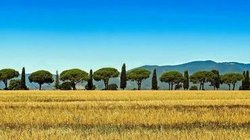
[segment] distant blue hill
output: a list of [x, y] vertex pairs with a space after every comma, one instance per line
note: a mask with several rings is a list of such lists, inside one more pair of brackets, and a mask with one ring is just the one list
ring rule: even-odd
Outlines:
[[188, 70], [190, 74], [200, 70], [208, 70], [206, 71], [215, 70], [219, 70], [221, 74], [227, 73], [230, 72], [239, 72], [241, 73], [246, 70], [250, 70], [250, 64], [246, 64], [235, 62], [225, 62], [219, 63], [209, 60], [207, 61], [196, 61], [178, 65], [168, 65], [164, 66], [146, 65], [139, 68], [144, 68], [149, 70], [151, 71], [156, 68], [158, 73], [159, 74], [160, 74], [166, 71], [170, 71], [175, 70], [181, 72]]
[[[250, 64], [247, 64], [235, 62], [225, 62], [219, 63], [209, 60], [207, 61], [195, 61], [183, 64], [177, 65], [168, 65], [164, 66], [150, 65], [146, 65], [138, 68], [143, 68], [152, 71], [155, 69], [157, 70], [157, 74], [159, 78], [160, 77], [162, 73], [166, 72], [167, 71], [178, 71], [184, 73], [184, 71], [188, 70], [190, 75], [194, 73], [195, 72], [202, 70], [207, 71], [216, 70], [220, 71], [220, 74], [223, 74], [231, 72], [243, 73], [243, 71], [250, 70]], [[151, 79], [147, 79], [144, 83], [143, 88], [149, 89], [151, 84]], [[159, 84], [160, 88], [165, 89], [167, 89], [168, 88], [166, 83], [161, 83], [159, 80]], [[222, 84], [221, 89], [226, 89], [228, 88], [227, 85], [223, 85]], [[236, 89], [240, 87], [239, 82], [236, 87]], [[207, 85], [206, 88], [208, 89], [212, 88]]]
[[[157, 74], [159, 78], [161, 74], [166, 71], [174, 71], [172, 70], [178, 71], [183, 73], [184, 71], [188, 70], [190, 74], [200, 70], [204, 70], [208, 71], [215, 70], [219, 70], [221, 74], [227, 73], [230, 72], [236, 72], [241, 73], [246, 70], [250, 70], [250, 64], [247, 64], [235, 62], [226, 62], [218, 63], [213, 61], [207, 60], [209, 61], [196, 61], [178, 65], [169, 65], [163, 66], [151, 65], [147, 65], [139, 67], [139, 68], [143, 68], [152, 71], [157, 68]], [[151, 79], [149, 78], [143, 82], [142, 88], [145, 89], [150, 89], [151, 87]], [[30, 83], [28, 79], [29, 74], [26, 75], [27, 81], [27, 86], [31, 89], [37, 89], [38, 85], [34, 83]], [[133, 82], [128, 82], [128, 89], [133, 89], [137, 87], [135, 83]], [[94, 82], [98, 89], [103, 89], [104, 87], [102, 82]], [[50, 85], [45, 84], [42, 89], [54, 89], [54, 84], [50, 84]], [[159, 80], [159, 85], [161, 89], [166, 89], [168, 88], [166, 83], [161, 83]], [[111, 79], [111, 83], [115, 83], [115, 84], [119, 85], [119, 78], [113, 78], [115, 79]], [[84, 82], [80, 84], [79, 83], [78, 88], [83, 89], [84, 86], [85, 88], [86, 82]], [[227, 89], [227, 85], [223, 85], [221, 89]], [[0, 88], [3, 88], [3, 83], [0, 83]], [[238, 88], [240, 84], [238, 84], [236, 88]], [[207, 88], [212, 88], [208, 86], [207, 84]]]

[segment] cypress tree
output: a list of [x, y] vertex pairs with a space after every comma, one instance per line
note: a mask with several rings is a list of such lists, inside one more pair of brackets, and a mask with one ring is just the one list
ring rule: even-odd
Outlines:
[[94, 90], [93, 77], [93, 72], [94, 71], [90, 70], [89, 79], [87, 84], [87, 88], [85, 89], [90, 90]]
[[126, 68], [126, 64], [123, 64], [120, 77], [120, 88], [124, 90], [127, 86], [127, 77]]
[[249, 71], [244, 71], [243, 74], [244, 79], [242, 80], [242, 84], [241, 89], [244, 90], [249, 90], [250, 88], [250, 84]]
[[249, 90], [250, 88], [250, 82], [249, 79], [250, 81], [249, 76], [249, 71], [246, 71], [245, 84], [245, 90]]
[[189, 82], [190, 80], [188, 71], [185, 71], [184, 74], [184, 81], [183, 86], [184, 90], [188, 90], [189, 88]]
[[60, 84], [58, 71], [56, 71], [56, 76], [55, 85], [55, 89], [59, 89]]
[[210, 71], [213, 73], [213, 76], [211, 80], [211, 86], [215, 87], [214, 88], [214, 90], [217, 89], [218, 90], [220, 88], [221, 80], [220, 74], [218, 70], [214, 70]]
[[26, 78], [25, 67], [23, 67], [21, 77], [21, 89], [23, 90], [27, 90], [28, 89], [26, 85]]
[[242, 84], [240, 88], [240, 90], [246, 90], [244, 89], [245, 87], [245, 82], [246, 74], [244, 70], [243, 73], [243, 77]]
[[158, 90], [158, 86], [157, 75], [156, 69], [154, 69], [152, 79], [152, 90]]

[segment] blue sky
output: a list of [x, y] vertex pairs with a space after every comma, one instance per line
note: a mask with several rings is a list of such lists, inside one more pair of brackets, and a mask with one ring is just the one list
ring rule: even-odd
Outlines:
[[68, 1], [64, 0], [9, 0], [0, 2], [0, 32], [1, 68], [10, 67], [20, 70], [24, 65], [29, 73], [39, 69], [46, 69], [53, 72], [76, 67], [87, 71], [91, 68], [95, 70], [102, 67], [111, 67], [120, 68], [123, 63], [127, 63], [128, 69], [147, 64], [160, 65], [172, 65], [197, 60], [234, 61], [246, 63], [250, 63], [250, 2], [247, 0], [234, 1], [226, 0], [177, 0], [173, 1], [159, 0], [72, 0]]

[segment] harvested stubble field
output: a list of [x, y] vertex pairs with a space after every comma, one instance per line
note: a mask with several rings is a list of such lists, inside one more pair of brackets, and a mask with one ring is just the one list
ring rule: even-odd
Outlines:
[[168, 139], [216, 139], [220, 140], [225, 139], [250, 139], [250, 92], [246, 92], [236, 91], [234, 92], [222, 91], [129, 91], [57, 91], [0, 91], [0, 140], [11, 139], [25, 140], [30, 139], [68, 139], [72, 140], [77, 139]]

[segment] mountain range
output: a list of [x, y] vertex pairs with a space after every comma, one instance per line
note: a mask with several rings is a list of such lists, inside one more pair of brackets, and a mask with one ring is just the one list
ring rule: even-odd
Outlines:
[[[222, 74], [233, 72], [239, 73], [243, 73], [243, 71], [250, 70], [250, 64], [247, 64], [235, 62], [221, 62], [219, 63], [214, 61], [209, 60], [205, 61], [195, 61], [178, 65], [167, 65], [163, 66], [151, 65], [146, 65], [138, 68], [143, 68], [152, 71], [155, 69], [157, 70], [157, 76], [160, 77], [162, 73], [166, 72], [167, 71], [178, 71], [182, 73], [187, 70], [187, 72], [188, 70], [190, 75], [198, 71], [206, 71], [217, 70]], [[151, 87], [151, 79], [146, 79], [143, 86], [144, 89], [150, 89]], [[166, 83], [161, 83], [159, 80], [159, 87], [162, 89], [168, 89], [168, 87]], [[221, 89], [226, 89], [228, 88], [227, 85], [223, 85], [222, 84]], [[213, 88], [208, 85], [206, 85], [206, 89], [211, 89]], [[240, 84], [241, 83], [237, 83], [236, 88], [236, 89], [239, 88]]]
[[210, 71], [211, 70], [219, 70], [221, 74], [227, 73], [230, 72], [239, 72], [241, 73], [246, 70], [250, 70], [250, 64], [247, 64], [235, 62], [225, 62], [219, 63], [209, 60], [207, 61], [195, 61], [183, 64], [177, 65], [155, 66], [157, 65], [146, 65], [139, 68], [144, 68], [152, 71], [152, 70], [156, 68], [158, 73], [159, 74], [160, 74], [166, 71], [170, 71], [175, 70], [181, 72], [188, 70], [190, 74], [191, 74], [197, 71], [202, 70]]
[[[241, 73], [246, 70], [250, 70], [250, 64], [247, 64], [235, 62], [225, 62], [219, 63], [210, 60], [206, 61], [195, 61], [183, 64], [177, 65], [167, 65], [163, 66], [151, 65], [147, 65], [139, 67], [137, 68], [143, 68], [152, 71], [157, 68], [157, 74], [159, 78], [161, 74], [166, 71], [174, 71], [172, 70], [178, 71], [183, 73], [184, 71], [188, 70], [190, 75], [191, 74], [197, 71], [204, 70], [208, 71], [215, 70], [219, 70], [221, 74], [222, 74], [230, 72], [236, 72]], [[151, 87], [151, 78], [150, 78], [146, 80], [145, 80], [142, 85], [142, 89], [150, 89]], [[27, 81], [27, 86], [31, 89], [37, 89], [38, 85], [34, 83], [29, 83], [28, 78], [29, 74], [26, 75]], [[137, 85], [133, 82], [129, 81], [128, 84], [128, 89], [133, 89], [137, 87]], [[94, 83], [97, 87], [97, 89], [103, 89], [104, 87], [102, 82], [97, 82], [95, 81]], [[166, 83], [163, 83], [159, 82], [159, 87], [162, 89], [166, 89], [168, 88]], [[110, 83], [114, 83], [118, 85], [119, 85], [119, 78], [113, 78]], [[53, 84], [49, 85], [44, 85], [43, 88], [46, 89], [53, 89]], [[83, 88], [86, 84], [86, 82], [84, 82], [80, 84], [79, 83], [78, 88], [83, 89]], [[225, 85], [221, 87], [223, 88], [221, 89], [225, 89], [228, 87]], [[0, 83], [0, 88], [3, 88], [3, 83]], [[207, 84], [207, 88], [212, 88], [208, 86]], [[238, 84], [237, 89], [239, 85], [240, 84]]]

